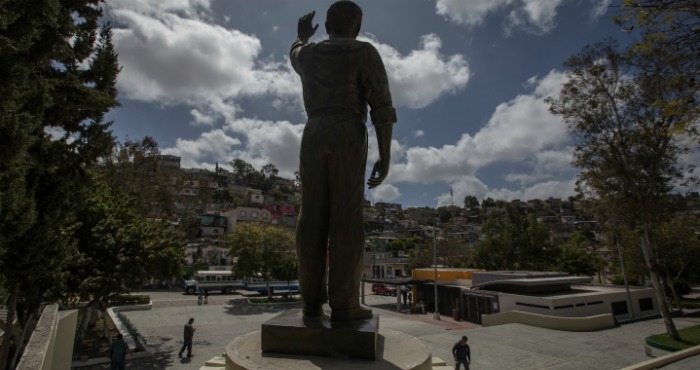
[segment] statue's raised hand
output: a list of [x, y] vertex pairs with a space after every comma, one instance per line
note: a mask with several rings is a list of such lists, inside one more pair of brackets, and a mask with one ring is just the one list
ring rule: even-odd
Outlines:
[[316, 29], [318, 28], [318, 23], [313, 27], [313, 18], [315, 15], [315, 11], [307, 14], [301, 17], [298, 22], [298, 37], [303, 40], [306, 41], [315, 34]]

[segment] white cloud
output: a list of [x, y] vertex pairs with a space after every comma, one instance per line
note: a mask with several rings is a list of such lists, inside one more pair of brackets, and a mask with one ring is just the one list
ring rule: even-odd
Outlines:
[[437, 206], [449, 205], [453, 203], [458, 206], [463, 206], [463, 201], [465, 196], [470, 195], [477, 197], [480, 201], [487, 198], [510, 201], [516, 199], [525, 201], [530, 199], [565, 198], [575, 194], [575, 184], [576, 182], [574, 178], [558, 181], [556, 180], [538, 183], [528, 187], [515, 190], [504, 188], [494, 189], [490, 189], [483, 183], [475, 177], [467, 176], [451, 184], [453, 191], [453, 198], [448, 191], [436, 197]]
[[591, 17], [595, 19], [600, 17], [604, 15], [607, 11], [612, 1], [613, 0], [597, 0], [594, 6], [591, 11]]
[[399, 198], [401, 194], [398, 188], [393, 185], [389, 184], [382, 184], [376, 188], [371, 190], [370, 191], [372, 198], [375, 202], [390, 202], [395, 200]]
[[214, 116], [208, 115], [201, 112], [197, 109], [193, 109], [189, 111], [193, 118], [192, 124], [195, 125], [205, 125], [209, 126], [213, 125], [216, 119]]
[[472, 75], [465, 57], [457, 53], [447, 57], [441, 54], [442, 41], [436, 34], [429, 34], [421, 37], [419, 49], [413, 50], [405, 56], [391, 46], [379, 42], [371, 35], [360, 37], [361, 40], [370, 42], [375, 46], [382, 57], [389, 78], [392, 95], [395, 105], [418, 109], [427, 106], [445, 94], [454, 93], [465, 86]]
[[511, 173], [506, 176], [506, 180], [510, 182], [516, 182], [522, 185], [529, 185], [539, 181], [547, 180], [564, 175], [573, 175], [575, 172], [571, 165], [572, 155], [571, 147], [560, 151], [547, 150], [535, 154], [533, 159], [523, 164], [530, 169], [530, 173]]
[[454, 204], [458, 206], [463, 206], [463, 200], [468, 195], [472, 195], [481, 200], [485, 197], [489, 190], [487, 185], [482, 182], [477, 177], [473, 176], [467, 175], [450, 184], [452, 191], [452, 196], [449, 192], [439, 195], [436, 199], [438, 206]]
[[181, 166], [184, 168], [208, 167], [203, 165], [207, 159], [211, 159], [210, 163], [217, 161], [227, 163], [233, 159], [228, 154], [232, 152], [232, 148], [241, 144], [241, 141], [237, 138], [229, 136], [221, 129], [218, 129], [202, 133], [199, 138], [194, 140], [178, 139], [174, 147], [161, 149], [163, 154], [167, 154], [180, 156], [182, 160]]
[[[468, 1], [460, 0], [436, 0], [436, 12], [452, 22], [471, 28], [483, 24], [487, 16], [504, 15], [504, 30], [507, 34], [520, 29], [535, 34], [543, 34], [549, 32], [556, 27], [557, 11], [564, 4], [573, 2], [569, 0], [472, 0]], [[591, 11], [591, 17], [596, 18], [605, 13], [612, 0], [597, 0], [593, 5]]]
[[[301, 85], [298, 76], [293, 71], [285, 53], [280, 59], [261, 55], [263, 47], [257, 36], [211, 23], [209, 0], [177, 1], [170, 2], [154, 1], [118, 0], [110, 3], [108, 15], [114, 22], [113, 35], [122, 68], [117, 84], [120, 93], [129, 99], [166, 105], [187, 105], [196, 109], [202, 116], [195, 116], [194, 124], [206, 124], [198, 118], [222, 116], [231, 121], [239, 110], [237, 102], [244, 98], [257, 98], [277, 110], [283, 107], [301, 111]], [[431, 33], [422, 37], [418, 48], [403, 55], [392, 47], [381, 43], [372, 36], [361, 38], [373, 43], [383, 57], [394, 96], [395, 105], [413, 108], [423, 108], [446, 94], [453, 93], [465, 86], [470, 77], [470, 70], [464, 57], [459, 54], [441, 55], [442, 40]]]
[[223, 129], [215, 129], [201, 134], [199, 138], [192, 140], [178, 139], [174, 147], [162, 149], [162, 153], [182, 156], [182, 167], [187, 168], [201, 167], [206, 168], [212, 168], [216, 162], [225, 167], [234, 159], [242, 159], [254, 166], [258, 170], [268, 163], [274, 164], [278, 169], [282, 177], [293, 178], [298, 166], [299, 150], [303, 125], [294, 125], [285, 121], [265, 121], [250, 119], [239, 119], [227, 123]]
[[251, 164], [258, 169], [266, 164], [271, 163], [277, 167], [282, 177], [293, 178], [293, 173], [298, 169], [300, 145], [304, 126], [300, 124], [295, 125], [286, 121], [266, 121], [251, 119], [239, 119], [226, 124], [225, 130], [245, 137], [245, 147], [232, 153], [236, 158], [240, 158]]
[[[208, 102], [211, 97], [230, 97], [259, 94], [272, 90], [269, 79], [259, 79], [259, 72], [255, 68], [256, 60], [261, 50], [260, 41], [255, 37], [221, 27], [167, 13], [154, 18], [128, 10], [113, 10], [113, 14], [119, 21], [126, 24], [126, 28], [114, 28], [114, 38], [123, 68], [118, 80], [118, 89], [129, 98], [149, 102], [155, 101], [169, 103], [197, 103]], [[290, 74], [288, 69], [276, 72]]]
[[153, 15], [165, 13], [171, 13], [190, 18], [206, 18], [210, 13], [210, 0], [170, 0], [166, 1], [158, 0], [110, 0], [107, 4], [107, 13], [114, 9], [130, 9], [142, 14], [148, 14]]
[[446, 144], [439, 148], [433, 147], [408, 147], [402, 155], [405, 161], [394, 165], [389, 175], [391, 182], [415, 182], [427, 184], [439, 181], [452, 181], [463, 176], [474, 175], [477, 170], [495, 162], [522, 162], [544, 150], [551, 150], [565, 143], [568, 139], [566, 126], [560, 119], [550, 114], [544, 100], [548, 96], [556, 94], [565, 80], [565, 75], [557, 70], [540, 79], [534, 78], [529, 80], [527, 86], [532, 89], [532, 93], [519, 95], [513, 99], [498, 106], [485, 126], [473, 136], [464, 133], [455, 144]]
[[557, 198], [566, 198], [575, 194], [575, 179], [570, 180], [556, 181], [550, 181], [536, 184], [527, 188], [516, 190], [512, 190], [503, 188], [499, 189], [493, 189], [487, 192], [486, 196], [494, 199], [511, 200], [517, 199], [526, 201], [532, 199], [546, 199], [550, 197]]
[[516, 8], [511, 11], [508, 17], [509, 22], [506, 26], [506, 32], [509, 33], [514, 29], [523, 29], [534, 34], [543, 34], [548, 32], [556, 26], [556, 21], [557, 9], [561, 4], [563, 0], [522, 0], [522, 6]]
[[480, 25], [488, 15], [515, 2], [515, 0], [473, 0], [469, 1], [457, 0], [436, 0], [436, 9], [437, 13], [456, 23], [465, 25], [470, 27]]
[[413, 136], [417, 138], [418, 137], [423, 137], [424, 135], [424, 131], [422, 130], [416, 130], [415, 132], [414, 130]]

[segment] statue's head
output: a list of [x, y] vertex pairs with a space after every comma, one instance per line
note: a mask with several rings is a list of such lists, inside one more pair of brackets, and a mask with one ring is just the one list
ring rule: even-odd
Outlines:
[[325, 27], [328, 34], [332, 37], [340, 37], [355, 38], [359, 33], [362, 20], [362, 11], [360, 7], [352, 1], [346, 0], [342, 0], [334, 3], [330, 6], [327, 12]]

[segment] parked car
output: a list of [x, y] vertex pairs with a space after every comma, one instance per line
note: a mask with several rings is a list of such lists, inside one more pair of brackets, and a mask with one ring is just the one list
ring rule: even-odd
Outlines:
[[374, 294], [383, 295], [396, 295], [396, 287], [388, 285], [386, 285], [382, 283], [374, 283], [372, 286], [372, 291]]

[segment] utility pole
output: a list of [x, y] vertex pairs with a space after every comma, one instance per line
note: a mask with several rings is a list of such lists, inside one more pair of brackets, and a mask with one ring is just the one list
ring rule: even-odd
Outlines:
[[434, 319], [440, 320], [440, 316], [438, 306], [438, 274], [437, 270], [436, 251], [436, 236], [437, 228], [433, 226], [433, 255], [434, 277]]

